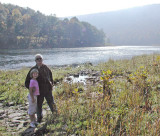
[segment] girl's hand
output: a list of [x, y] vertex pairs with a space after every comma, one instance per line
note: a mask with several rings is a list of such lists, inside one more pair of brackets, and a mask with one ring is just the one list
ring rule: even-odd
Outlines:
[[35, 99], [33, 97], [32, 102], [33, 103], [35, 103]]
[[36, 90], [36, 88], [34, 87], [32, 89], [34, 93]]

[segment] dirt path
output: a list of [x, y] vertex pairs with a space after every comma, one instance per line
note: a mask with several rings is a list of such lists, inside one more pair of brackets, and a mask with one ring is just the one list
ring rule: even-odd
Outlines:
[[2, 129], [0, 130], [0, 134], [3, 133], [1, 134], [8, 135], [6, 134], [13, 135], [21, 135], [25, 136], [30, 135], [38, 130], [38, 129], [39, 128], [45, 125], [45, 116], [49, 110], [48, 108], [44, 108], [43, 113], [44, 117], [43, 121], [40, 125], [39, 127], [35, 129], [33, 128], [29, 128], [30, 122], [29, 117], [27, 112], [28, 108], [28, 103], [27, 103], [24, 105], [18, 105], [14, 106], [13, 103], [9, 103], [9, 105], [4, 107], [2, 103], [0, 103], [0, 124], [2, 125], [0, 125]]

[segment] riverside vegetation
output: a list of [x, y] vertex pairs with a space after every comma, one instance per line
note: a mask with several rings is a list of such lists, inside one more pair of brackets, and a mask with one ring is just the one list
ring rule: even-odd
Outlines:
[[[74, 67], [52, 68], [53, 76], [55, 82], [55, 86], [53, 93], [58, 109], [58, 115], [52, 117], [49, 112], [43, 121], [45, 122], [44, 126], [45, 130], [41, 131], [41, 135], [71, 135], [90, 136], [97, 135], [95, 136], [118, 135], [149, 135], [147, 136], [153, 135], [157, 136], [160, 135], [160, 73], [160, 54], [155, 54], [153, 55], [146, 55], [134, 57], [130, 60], [110, 60], [105, 63], [101, 63], [95, 66], [89, 65], [79, 65], [78, 67]], [[29, 91], [24, 86], [25, 77], [29, 69], [20, 69], [22, 70], [8, 71], [0, 71], [0, 101], [3, 105], [2, 109], [7, 106], [12, 102], [15, 106], [20, 105], [24, 106], [27, 101], [26, 97]], [[95, 74], [97, 79], [85, 84], [81, 83], [77, 83], [67, 82], [64, 80], [68, 75], [80, 73], [87, 70], [96, 72], [101, 74]], [[11, 134], [9, 131], [9, 127], [1, 126], [0, 135], [6, 135]], [[17, 135], [21, 133], [23, 129], [27, 127], [24, 126], [21, 130], [16, 133]], [[43, 126], [39, 125], [37, 131]], [[3, 122], [3, 118], [0, 121]]]

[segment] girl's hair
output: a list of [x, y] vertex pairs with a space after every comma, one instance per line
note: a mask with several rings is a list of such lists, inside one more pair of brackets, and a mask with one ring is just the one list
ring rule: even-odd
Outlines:
[[30, 76], [32, 79], [33, 75], [34, 72], [39, 73], [38, 70], [39, 69], [32, 69], [30, 72]]

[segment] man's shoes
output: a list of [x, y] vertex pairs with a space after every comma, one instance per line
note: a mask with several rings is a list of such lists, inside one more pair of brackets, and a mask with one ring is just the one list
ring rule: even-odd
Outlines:
[[41, 123], [42, 119], [43, 118], [38, 118], [37, 121], [37, 123]]
[[34, 122], [31, 122], [30, 125], [31, 128], [35, 128], [36, 127]]
[[33, 123], [35, 124], [36, 128], [39, 124], [37, 121]]

